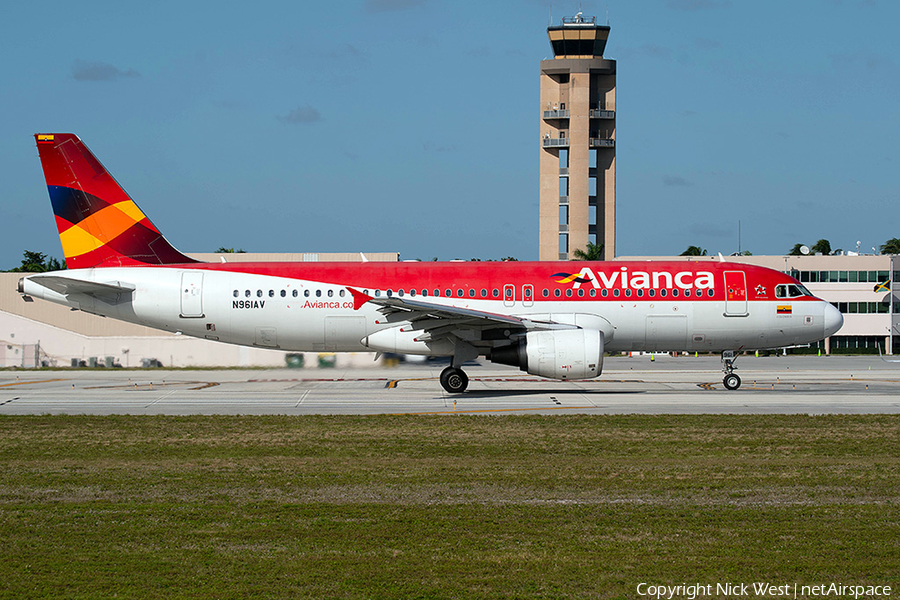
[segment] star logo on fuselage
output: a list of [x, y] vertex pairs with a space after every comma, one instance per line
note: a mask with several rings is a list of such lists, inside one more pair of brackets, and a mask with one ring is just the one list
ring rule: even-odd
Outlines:
[[766, 287], [762, 285], [757, 285], [755, 289], [756, 293], [758, 296], [762, 296], [766, 295]]

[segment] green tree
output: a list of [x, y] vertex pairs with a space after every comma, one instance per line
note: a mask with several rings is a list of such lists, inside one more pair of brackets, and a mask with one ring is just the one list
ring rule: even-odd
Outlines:
[[705, 256], [708, 254], [707, 250], [700, 247], [691, 245], [692, 246], [688, 246], [686, 250], [679, 255], [681, 256]]
[[604, 259], [602, 258], [604, 245], [602, 244], [595, 244], [589, 241], [585, 250], [577, 249], [572, 252], [572, 260], [587, 261], [599, 261]]
[[802, 255], [801, 248], [805, 245], [801, 243], [798, 243], [794, 245], [794, 246], [788, 254], [794, 256], [798, 255]]
[[881, 254], [900, 254], [900, 238], [891, 238], [882, 245], [879, 248]]
[[236, 250], [233, 248], [220, 247], [214, 252], [217, 253], [246, 253], [245, 249], [240, 249]]
[[811, 254], [821, 253], [823, 255], [829, 255], [833, 252], [829, 240], [825, 239], [819, 239], [811, 248]]
[[62, 270], [66, 268], [60, 261], [53, 257], [49, 257], [44, 253], [25, 250], [23, 253], [23, 258], [20, 266], [12, 269], [8, 272], [25, 272], [34, 273]]

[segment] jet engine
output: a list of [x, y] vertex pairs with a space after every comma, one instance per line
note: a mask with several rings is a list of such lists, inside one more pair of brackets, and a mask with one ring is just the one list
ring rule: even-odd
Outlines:
[[604, 349], [604, 333], [594, 329], [565, 329], [549, 331], [535, 331], [529, 332], [515, 344], [491, 349], [490, 361], [515, 366], [532, 375], [563, 380], [594, 378], [601, 374]]

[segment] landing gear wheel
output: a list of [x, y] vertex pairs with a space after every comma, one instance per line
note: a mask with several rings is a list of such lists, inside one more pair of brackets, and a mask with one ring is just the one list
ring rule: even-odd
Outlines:
[[725, 376], [723, 380], [723, 383], [726, 389], [731, 390], [735, 390], [739, 388], [741, 384], [741, 380], [739, 376], [733, 373]]
[[448, 367], [441, 372], [440, 381], [443, 388], [449, 393], [460, 393], [466, 390], [468, 383], [468, 376], [460, 369], [452, 367]]

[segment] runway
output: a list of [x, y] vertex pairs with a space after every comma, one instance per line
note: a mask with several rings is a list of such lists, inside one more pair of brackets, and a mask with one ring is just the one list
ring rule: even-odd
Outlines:
[[467, 393], [450, 395], [441, 388], [437, 378], [445, 365], [403, 365], [399, 367], [349, 370], [321, 369], [222, 370], [78, 370], [0, 371], [0, 415], [55, 414], [163, 414], [167, 415], [210, 414], [345, 414], [356, 415], [379, 414], [685, 414], [798, 413], [803, 414], [900, 413], [900, 363], [886, 363], [876, 357], [742, 357], [736, 364], [744, 385], [737, 391], [724, 390], [719, 360], [712, 357], [607, 357], [602, 377], [589, 381], [562, 382], [532, 377], [512, 368], [485, 363], [465, 367], [471, 381]]

